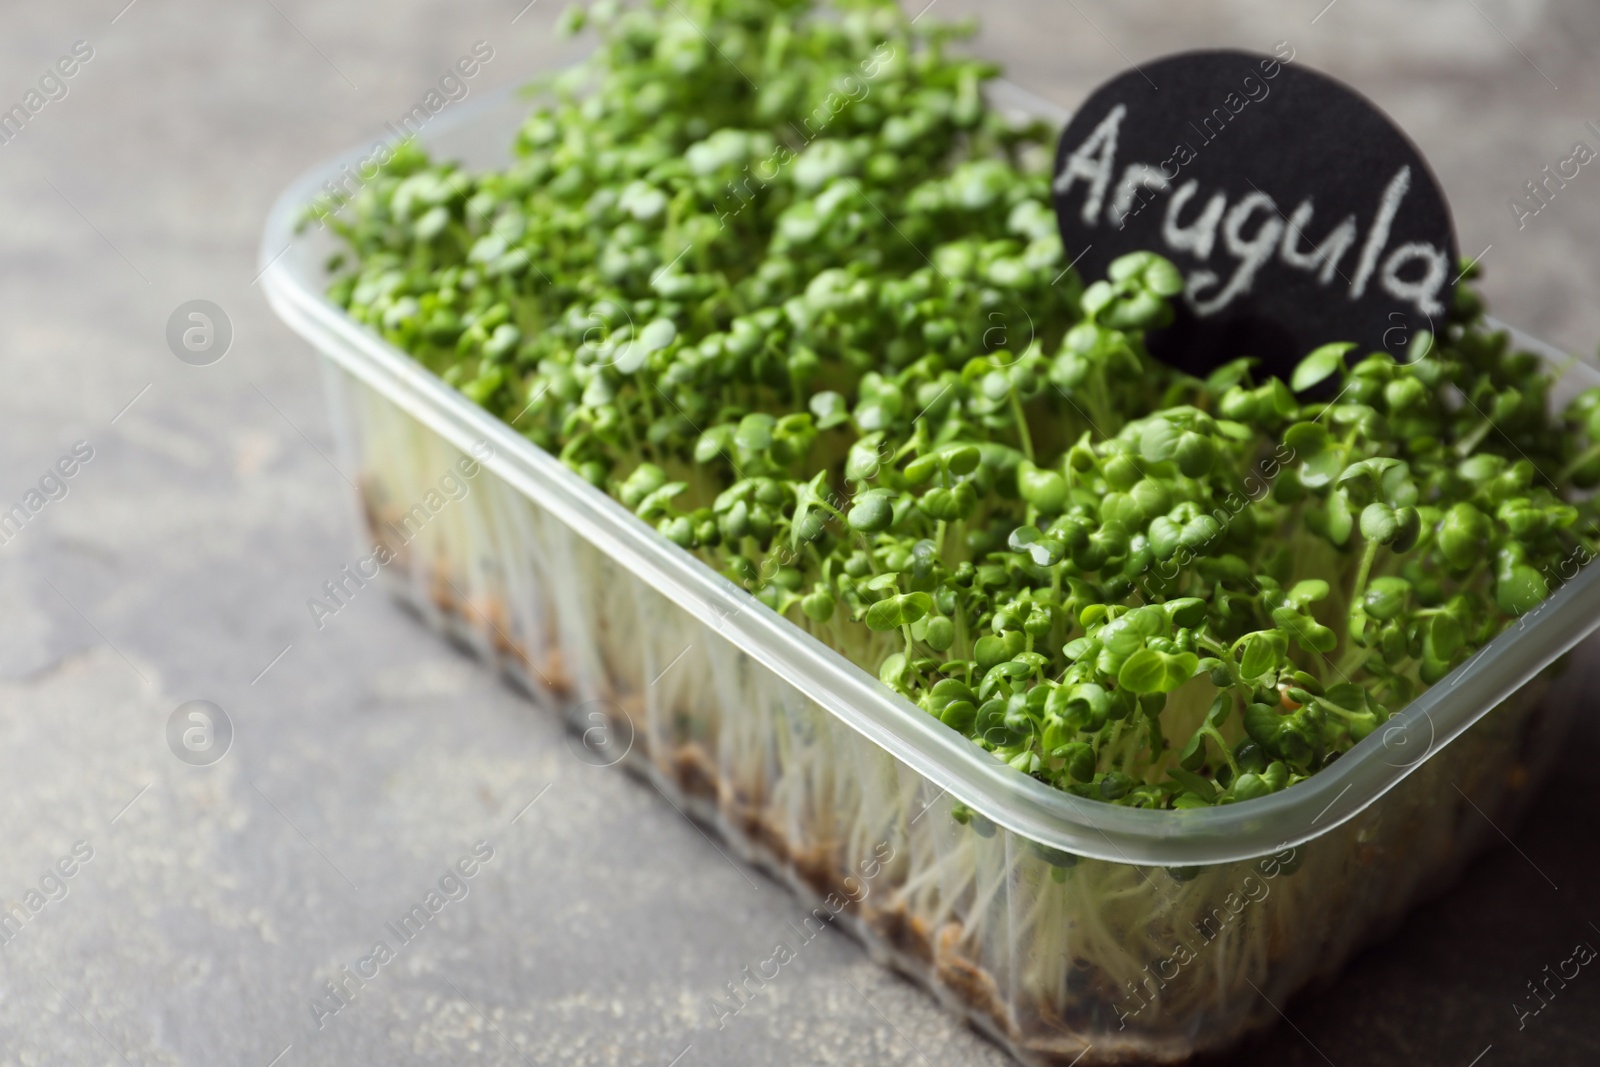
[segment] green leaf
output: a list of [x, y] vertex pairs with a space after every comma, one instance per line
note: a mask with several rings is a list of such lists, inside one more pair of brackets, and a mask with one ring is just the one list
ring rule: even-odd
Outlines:
[[911, 486], [920, 485], [930, 479], [939, 470], [939, 457], [935, 454], [925, 454], [911, 461], [906, 467], [903, 473], [907, 484]]
[[1337, 634], [1330, 628], [1312, 621], [1304, 630], [1298, 641], [1307, 650], [1325, 654], [1334, 651], [1338, 644]]
[[1129, 630], [1147, 637], [1164, 636], [1170, 632], [1170, 621], [1168, 615], [1159, 605], [1145, 605], [1129, 610], [1119, 621]]
[[1282, 631], [1290, 636], [1305, 650], [1325, 653], [1333, 650], [1337, 645], [1337, 635], [1330, 629], [1318, 623], [1309, 616], [1301, 615], [1293, 607], [1283, 606], [1272, 611], [1272, 618]]
[[1175, 690], [1191, 677], [1198, 664], [1198, 657], [1191, 653], [1168, 654], [1144, 647], [1125, 660], [1118, 674], [1119, 687], [1138, 694], [1166, 693]]
[[[987, 671], [994, 666], [1011, 658], [1013, 650], [1006, 638], [998, 635], [988, 635], [978, 639], [974, 646], [974, 659], [980, 671]], [[1019, 644], [1015, 651], [1021, 651]], [[1018, 637], [1023, 637], [1019, 632]]]
[[1260, 361], [1252, 357], [1243, 357], [1223, 364], [1212, 371], [1205, 380], [1208, 391], [1219, 394], [1240, 383], [1249, 375], [1251, 368]]
[[1167, 659], [1168, 677], [1171, 682], [1170, 689], [1176, 689], [1196, 675], [1199, 669], [1199, 657], [1193, 652], [1181, 652], [1176, 654], [1169, 655]]
[[1099, 280], [1090, 285], [1084, 292], [1080, 300], [1080, 305], [1084, 313], [1091, 318], [1095, 316], [1115, 300], [1117, 295], [1116, 289], [1107, 281]]
[[809, 408], [817, 420], [817, 429], [826, 430], [844, 423], [849, 419], [848, 405], [842, 395], [833, 391], [823, 391], [812, 396], [809, 402]]
[[899, 596], [893, 596], [870, 605], [863, 619], [868, 628], [876, 632], [889, 632], [897, 629], [906, 622]]
[[1341, 471], [1342, 457], [1338, 449], [1330, 449], [1305, 458], [1300, 469], [1300, 481], [1306, 488], [1317, 489], [1332, 483]]
[[1486, 516], [1469, 502], [1461, 501], [1452, 506], [1445, 516], [1439, 531], [1438, 543], [1441, 552], [1453, 567], [1464, 570], [1479, 562], [1485, 547], [1484, 543], [1491, 533], [1490, 523]]
[[1269, 391], [1273, 409], [1276, 413], [1284, 418], [1290, 418], [1297, 417], [1300, 413], [1300, 405], [1295, 399], [1290, 389], [1281, 379], [1273, 377], [1266, 387]]
[[946, 652], [953, 646], [955, 635], [954, 625], [948, 617], [936, 616], [929, 619], [922, 639], [926, 644], [937, 652]]
[[1218, 452], [1215, 442], [1209, 437], [1193, 431], [1185, 431], [1179, 436], [1174, 456], [1181, 473], [1190, 478], [1199, 478], [1208, 473], [1216, 460]]
[[1054, 470], [1042, 469], [1025, 460], [1018, 468], [1018, 488], [1023, 499], [1045, 514], [1052, 515], [1060, 512], [1067, 498], [1068, 488], [1065, 478]]
[[1027, 551], [1029, 556], [1034, 563], [1041, 567], [1053, 567], [1065, 557], [1065, 548], [1060, 541], [1050, 538], [1042, 538], [1029, 545]]
[[1340, 473], [1342, 460], [1339, 449], [1335, 446], [1327, 429], [1319, 423], [1296, 423], [1285, 432], [1284, 441], [1300, 464], [1300, 480], [1306, 487], [1314, 489], [1330, 484]]
[[1196, 794], [1209, 803], [1214, 802], [1217, 794], [1213, 783], [1198, 774], [1180, 767], [1169, 769], [1169, 776], [1189, 791]]
[[1133, 783], [1129, 776], [1119, 771], [1109, 771], [1101, 779], [1099, 785], [1100, 794], [1103, 799], [1113, 801], [1117, 800], [1125, 796], [1132, 787]]
[[1353, 343], [1339, 342], [1321, 346], [1304, 358], [1296, 368], [1291, 379], [1290, 386], [1295, 392], [1301, 392], [1313, 387], [1344, 368], [1344, 355], [1358, 346]]
[[1049, 664], [1049, 658], [1037, 652], [1023, 652], [1013, 658], [1013, 662], [1022, 663], [1027, 669], [1027, 673], [1031, 673], [1045, 667]]
[[618, 495], [624, 504], [636, 509], [647, 496], [667, 483], [669, 477], [660, 467], [650, 463], [643, 463], [633, 471], [621, 485]]
[[649, 493], [638, 505], [637, 512], [640, 517], [648, 520], [665, 511], [672, 499], [685, 491], [689, 486], [684, 482], [671, 482]]
[[1034, 526], [1023, 526], [1014, 530], [1008, 539], [1007, 546], [1011, 551], [1021, 554], [1026, 554], [1039, 566], [1053, 566], [1064, 556], [1066, 549], [1059, 539], [1042, 535]]
[[1241, 774], [1231, 787], [1234, 799], [1238, 801], [1252, 800], [1267, 795], [1271, 792], [1271, 787], [1261, 776], [1252, 772]]
[[1460, 623], [1452, 615], [1440, 613], [1430, 617], [1424, 632], [1424, 651], [1427, 656], [1446, 662], [1462, 644], [1464, 636]]
[[909, 624], [915, 622], [924, 617], [932, 610], [932, 598], [927, 592], [912, 592], [896, 598], [900, 601], [900, 608], [904, 624]]
[[1206, 601], [1196, 597], [1186, 597], [1169, 601], [1161, 605], [1174, 625], [1185, 628], [1191, 628], [1199, 625], [1206, 620], [1209, 608]]
[[953, 678], [944, 678], [934, 684], [930, 691], [930, 697], [936, 706], [942, 706], [941, 701], [946, 702], [957, 699], [973, 700], [973, 693], [969, 686], [960, 680]]
[[1324, 697], [1329, 702], [1341, 708], [1351, 711], [1365, 711], [1367, 697], [1366, 692], [1360, 685], [1353, 682], [1340, 682], [1330, 687]]
[[678, 336], [675, 324], [670, 319], [656, 319], [647, 324], [640, 332], [637, 343], [645, 353], [653, 353], [666, 347]]
[[1181, 433], [1180, 429], [1165, 418], [1157, 417], [1148, 421], [1140, 434], [1139, 441], [1140, 455], [1148, 462], [1162, 462], [1172, 458], [1176, 453]]
[[1109, 264], [1106, 272], [1109, 279], [1116, 282], [1120, 282], [1143, 275], [1158, 257], [1155, 253], [1147, 251], [1136, 251], [1123, 254]]
[[880, 431], [867, 435], [856, 441], [850, 448], [846, 458], [845, 476], [848, 480], [859, 483], [876, 477], [881, 469], [882, 459], [879, 451], [883, 444], [883, 435]]
[[1247, 681], [1256, 681], [1277, 668], [1287, 652], [1287, 642], [1283, 634], [1273, 631], [1258, 631], [1246, 635], [1234, 644], [1234, 654], [1239, 660], [1241, 676]]
[[1354, 521], [1348, 499], [1341, 489], [1329, 494], [1325, 507], [1326, 527], [1328, 539], [1336, 546], [1343, 547], [1348, 541], [1354, 526]]
[[893, 522], [895, 493], [884, 489], [874, 489], [859, 495], [847, 513], [847, 523], [852, 529], [862, 533], [875, 534], [889, 529]]
[[1508, 463], [1504, 457], [1490, 453], [1478, 453], [1460, 462], [1457, 466], [1457, 473], [1465, 479], [1475, 484], [1485, 483], [1502, 472]]
[[1330, 445], [1332, 438], [1325, 426], [1318, 422], [1298, 422], [1286, 428], [1282, 441], [1294, 452], [1302, 457], [1326, 450]]
[[975, 706], [970, 700], [960, 699], [950, 702], [942, 711], [939, 717], [944, 724], [965, 734], [970, 734], [978, 713]]
[[1215, 424], [1216, 431], [1228, 439], [1241, 443], [1252, 442], [1256, 440], [1256, 431], [1248, 425], [1228, 419], [1216, 419]]
[[773, 432], [776, 422], [772, 415], [761, 413], [753, 413], [745, 416], [740, 422], [734, 435], [734, 440], [740, 447], [753, 452], [761, 452], [770, 447], [773, 441]]
[[829, 621], [832, 617], [837, 603], [834, 593], [827, 585], [818, 582], [812, 592], [803, 597], [801, 603], [802, 609], [808, 618], [820, 623]]
[[1368, 541], [1386, 544], [1394, 540], [1399, 532], [1399, 523], [1393, 510], [1384, 504], [1375, 502], [1370, 504], [1361, 512], [1360, 527], [1363, 537]]
[[1008, 535], [1007, 546], [1012, 552], [1021, 553], [1026, 552], [1030, 546], [1041, 538], [1042, 534], [1036, 527], [1025, 525], [1016, 528]]
[[1252, 703], [1246, 707], [1243, 718], [1246, 732], [1251, 739], [1269, 752], [1275, 752], [1284, 726], [1284, 719], [1275, 709], [1268, 705], [1260, 703]]
[[908, 663], [906, 656], [902, 653], [894, 653], [885, 659], [879, 670], [879, 677], [881, 681], [893, 688], [898, 688], [907, 671]]
[[956, 445], [945, 448], [942, 452], [946, 455], [949, 468], [951, 473], [959, 477], [963, 477], [972, 473], [977, 469], [982, 459], [982, 452], [977, 448], [971, 445]]
[[1366, 611], [1371, 617], [1380, 621], [1387, 621], [1396, 617], [1404, 608], [1411, 589], [1410, 583], [1404, 578], [1392, 576], [1384, 576], [1371, 581], [1364, 595], [1363, 604]]
[[1321, 579], [1308, 579], [1299, 582], [1290, 590], [1286, 597], [1286, 602], [1298, 608], [1324, 599], [1329, 595], [1330, 591], [1329, 583]]
[[1189, 771], [1197, 770], [1204, 764], [1206, 757], [1205, 734], [1197, 730], [1191, 737], [1180, 752], [1179, 757], [1180, 766]]
[[1075, 742], [1064, 745], [1050, 753], [1065, 759], [1067, 772], [1074, 781], [1083, 782], [1092, 781], [1095, 773], [1095, 754], [1091, 745], [1081, 742]]
[[1117, 679], [1120, 687], [1140, 694], [1161, 692], [1166, 679], [1166, 667], [1163, 654], [1144, 647], [1130, 656], [1123, 664]]
[[1341, 474], [1338, 480], [1342, 483], [1347, 480], [1364, 476], [1374, 485], [1378, 484], [1389, 470], [1406, 466], [1402, 461], [1387, 457], [1373, 457], [1350, 464]]
[[1408, 552], [1417, 542], [1421, 533], [1421, 515], [1417, 508], [1409, 506], [1403, 506], [1395, 509], [1397, 529], [1394, 539], [1390, 543], [1390, 547], [1395, 551], [1401, 553]]
[[1144, 269], [1144, 282], [1150, 291], [1161, 297], [1173, 297], [1184, 291], [1185, 287], [1183, 277], [1174, 264], [1164, 258], [1158, 257]]
[[1029, 664], [1018, 659], [1012, 659], [998, 664], [991, 670], [1002, 677], [1015, 680], [1026, 677], [1033, 673], [1033, 667]]
[[1414, 505], [1418, 500], [1419, 492], [1412, 478], [1409, 463], [1398, 462], [1391, 466], [1386, 466], [1379, 479], [1379, 485], [1386, 501], [1395, 507]]
[[802, 542], [811, 539], [806, 535], [812, 531], [807, 523], [811, 510], [815, 507], [826, 480], [826, 471], [819, 471], [817, 475], [799, 491], [791, 524], [790, 537], [791, 547], [798, 548]]

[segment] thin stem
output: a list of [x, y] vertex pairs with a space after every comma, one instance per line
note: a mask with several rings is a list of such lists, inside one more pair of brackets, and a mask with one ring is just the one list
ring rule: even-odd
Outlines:
[[1232, 780], [1236, 780], [1240, 772], [1240, 768], [1228, 744], [1219, 731], [1208, 723], [1200, 727], [1200, 732], [1211, 740], [1217, 745], [1232, 773]]
[[1018, 391], [1014, 387], [1010, 391], [1010, 403], [1020, 442], [1021, 448], [1025, 456], [1030, 463], [1035, 460], [1035, 455], [1031, 435]]
[[1380, 546], [1379, 542], [1374, 540], [1368, 542], [1359, 566], [1349, 603], [1353, 605], [1358, 602], [1364, 593], [1370, 572]]
[[1594, 444], [1581, 453], [1570, 463], [1559, 472], [1556, 480], [1558, 484], [1563, 484], [1570, 480], [1577, 471], [1588, 463], [1600, 458], [1600, 444]]

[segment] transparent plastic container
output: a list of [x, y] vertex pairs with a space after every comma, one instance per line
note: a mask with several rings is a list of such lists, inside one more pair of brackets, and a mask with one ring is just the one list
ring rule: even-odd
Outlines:
[[[324, 260], [336, 245], [324, 230], [295, 231], [300, 213], [317, 191], [371, 153], [362, 145], [304, 175], [275, 204], [261, 245], [262, 280], [275, 311], [323, 354], [344, 469], [359, 479], [363, 553], [381, 539], [395, 551], [382, 570], [398, 594], [437, 627], [463, 640], [569, 717], [599, 760], [627, 759], [750, 861], [764, 866], [861, 939], [873, 956], [909, 975], [1029, 1064], [1173, 1061], [1227, 1046], [1400, 920], [1411, 905], [1447, 884], [1477, 848], [1529, 798], [1572, 709], [1537, 701], [1547, 669], [1600, 623], [1600, 568], [1582, 568], [1536, 610], [1312, 780], [1266, 798], [1220, 807], [1162, 812], [1106, 805], [1069, 795], [1006, 767], [738, 588], [324, 299]], [[434, 154], [477, 168], [503, 164], [527, 102], [507, 92], [440, 115], [421, 137]], [[1561, 396], [1600, 382], [1597, 372], [1519, 335], [1516, 343], [1563, 368]], [[999, 101], [1054, 118], [1061, 114], [1005, 87]], [[721, 991], [731, 1012], [744, 994]]]

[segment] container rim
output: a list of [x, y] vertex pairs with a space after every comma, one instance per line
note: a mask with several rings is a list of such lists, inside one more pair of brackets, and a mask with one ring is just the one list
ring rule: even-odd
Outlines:
[[[877, 746], [992, 822], [1049, 848], [1111, 862], [1168, 867], [1213, 865], [1267, 856], [1322, 836], [1363, 811], [1552, 662], [1600, 626], [1600, 568], [1584, 567], [1536, 608], [1327, 768], [1289, 790], [1238, 804], [1175, 811], [1126, 808], [1064, 793], [993, 758], [665, 538], [621, 505], [329, 302], [315, 233], [297, 225], [318, 189], [372, 152], [356, 146], [307, 170], [281, 193], [267, 216], [257, 265], [268, 302], [281, 319], [331, 360], [464, 452], [485, 441], [494, 449], [484, 465], [700, 621]], [[417, 137], [425, 145], [462, 136], [495, 136], [508, 149], [515, 128], [493, 125], [514, 101], [514, 85], [441, 113]], [[995, 104], [1060, 123], [1070, 112], [1001, 81], [990, 90]], [[1600, 377], [1581, 362], [1491, 319], [1521, 347], [1560, 367]]]

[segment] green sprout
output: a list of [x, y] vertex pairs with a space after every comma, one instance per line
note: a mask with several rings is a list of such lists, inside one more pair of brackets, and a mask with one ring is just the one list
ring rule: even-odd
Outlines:
[[994, 68], [948, 50], [960, 32], [930, 20], [913, 25], [890, 0], [840, 0], [824, 15], [807, 0], [687, 0], [632, 8], [602, 1], [567, 22], [600, 33], [600, 51], [577, 70], [554, 79], [521, 127], [510, 166], [473, 174], [408, 143], [328, 221], [352, 253], [329, 291], [338, 304], [682, 546], [1000, 761], [1067, 792], [1116, 804], [1173, 809], [1246, 801], [1286, 789], [1325, 767], [1545, 598], [1569, 561], [1596, 551], [1592, 509], [1575, 491], [1600, 484], [1600, 390], [1550, 415], [1551, 374], [1483, 322], [1481, 300], [1466, 286], [1438, 332], [1413, 338], [1410, 363], [1333, 342], [1307, 355], [1286, 384], [1241, 358], [1200, 380], [1152, 360], [1143, 334], [1168, 323], [1183, 281], [1174, 265], [1148, 252], [1122, 257], [1087, 288], [1066, 262], [1049, 202], [1050, 129], [988, 108], [978, 90]]

